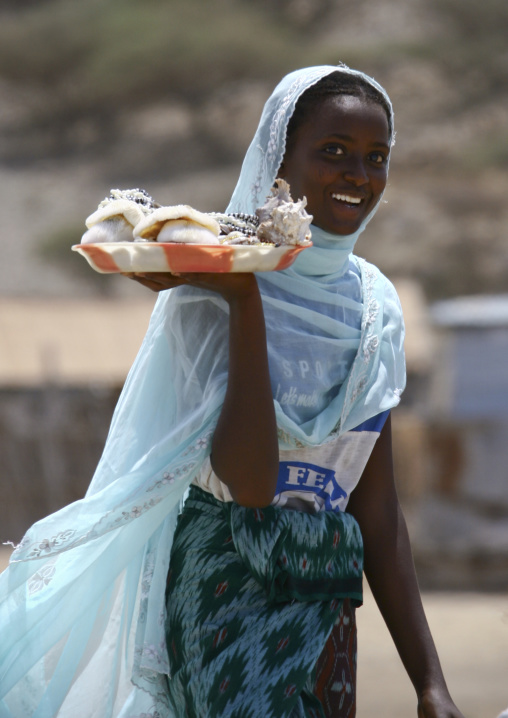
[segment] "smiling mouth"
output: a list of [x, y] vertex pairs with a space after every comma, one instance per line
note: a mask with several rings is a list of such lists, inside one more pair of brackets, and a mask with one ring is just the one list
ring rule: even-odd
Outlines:
[[358, 206], [363, 202], [363, 198], [355, 197], [349, 195], [343, 194], [337, 194], [332, 194], [332, 198], [336, 200], [349, 205]]

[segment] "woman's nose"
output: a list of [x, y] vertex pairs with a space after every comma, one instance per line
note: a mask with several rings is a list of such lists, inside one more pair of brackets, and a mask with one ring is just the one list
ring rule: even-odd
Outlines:
[[369, 179], [364, 162], [359, 157], [358, 159], [351, 157], [349, 162], [344, 171], [344, 178], [352, 184], [359, 187], [367, 183]]

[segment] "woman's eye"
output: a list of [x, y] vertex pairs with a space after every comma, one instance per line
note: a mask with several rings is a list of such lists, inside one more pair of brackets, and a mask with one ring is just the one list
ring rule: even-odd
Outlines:
[[377, 164], [382, 164], [386, 163], [387, 158], [386, 157], [383, 153], [377, 152], [375, 152], [370, 154], [370, 160]]
[[325, 152], [329, 154], [336, 155], [343, 155], [344, 151], [340, 146], [336, 145], [330, 145], [326, 147], [325, 148]]

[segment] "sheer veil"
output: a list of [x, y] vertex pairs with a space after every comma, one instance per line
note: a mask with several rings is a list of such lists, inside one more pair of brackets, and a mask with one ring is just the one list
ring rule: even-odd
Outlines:
[[[227, 304], [217, 295], [187, 286], [160, 294], [144, 340], [116, 408], [104, 452], [85, 498], [34, 524], [14, 552], [9, 569], [0, 577], [0, 716], [115, 718], [168, 718], [172, 716], [166, 697], [168, 662], [164, 624], [166, 579], [173, 532], [181, 499], [210, 450], [210, 442], [224, 396], [227, 378]], [[394, 288], [376, 268], [351, 253], [365, 223], [355, 235], [337, 238], [313, 227], [313, 247], [302, 252], [291, 269], [258, 276], [266, 316], [270, 367], [281, 448], [320, 444], [398, 403], [405, 381], [402, 314]], [[300, 94], [324, 76], [337, 71], [361, 76], [389, 98], [373, 79], [343, 66], [323, 66], [300, 70], [285, 77], [267, 102], [256, 134], [246, 156], [228, 211], [253, 212], [268, 195], [284, 154], [286, 128]]]

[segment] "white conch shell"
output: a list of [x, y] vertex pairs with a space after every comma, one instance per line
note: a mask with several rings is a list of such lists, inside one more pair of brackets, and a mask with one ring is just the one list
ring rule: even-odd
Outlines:
[[156, 241], [215, 244], [219, 244], [219, 238], [220, 228], [217, 222], [211, 216], [201, 212], [187, 205], [174, 205], [176, 206], [161, 207], [155, 210], [141, 220], [134, 229], [134, 241]]
[[288, 183], [280, 178], [275, 181], [275, 185], [272, 189], [272, 193], [264, 205], [256, 210], [256, 214], [260, 221], [257, 231], [257, 235], [261, 241], [277, 244], [296, 245], [310, 245], [311, 232], [309, 228], [313, 218], [304, 209], [308, 201], [304, 198], [296, 202], [292, 200]]
[[133, 226], [121, 215], [117, 215], [110, 217], [91, 226], [81, 238], [81, 244], [105, 243], [114, 242], [133, 242]]

